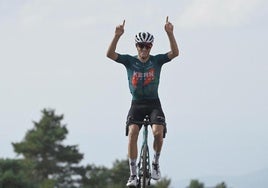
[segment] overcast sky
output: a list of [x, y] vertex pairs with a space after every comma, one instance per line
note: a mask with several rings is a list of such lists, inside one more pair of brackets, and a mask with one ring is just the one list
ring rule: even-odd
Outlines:
[[135, 1], [113, 0], [0, 0], [0, 154], [1, 158], [12, 158], [16, 157], [11, 144], [22, 140], [27, 130], [33, 127], [32, 121], [39, 121], [41, 117], [41, 110], [45, 108], [55, 109], [57, 114], [64, 114], [64, 121], [69, 131], [66, 144], [79, 145], [80, 152], [84, 154], [83, 164], [91, 164], [111, 166], [115, 159], [125, 159], [127, 155], [127, 137], [124, 136], [126, 116], [130, 106], [131, 95], [128, 88], [125, 67], [106, 58], [106, 51], [114, 34], [115, 27], [126, 19], [125, 32], [118, 44], [117, 52], [135, 55], [134, 36], [138, 31], [148, 31], [155, 35], [155, 42], [151, 54], [166, 53], [169, 49], [169, 43], [164, 28], [166, 15], [174, 26], [174, 33], [180, 48], [180, 56], [174, 59], [163, 67], [162, 72], [159, 93], [167, 119], [168, 133], [164, 143], [161, 159], [162, 174], [176, 181], [180, 179], [216, 175], [228, 176], [245, 174], [259, 169], [268, 168], [268, 99], [268, 59], [267, 55], [268, 31], [268, 2], [264, 0], [194, 0], [168, 1], [154, 0]]

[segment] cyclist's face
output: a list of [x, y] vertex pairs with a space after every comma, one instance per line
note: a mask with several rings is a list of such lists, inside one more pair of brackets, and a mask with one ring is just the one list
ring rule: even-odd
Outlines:
[[137, 43], [136, 45], [138, 52], [139, 57], [143, 59], [147, 59], [149, 56], [152, 45], [151, 43]]

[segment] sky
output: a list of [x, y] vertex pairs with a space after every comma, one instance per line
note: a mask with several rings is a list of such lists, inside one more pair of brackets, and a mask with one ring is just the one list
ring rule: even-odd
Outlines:
[[[57, 115], [64, 114], [64, 123], [69, 131], [65, 144], [79, 145], [79, 151], [84, 154], [83, 164], [92, 164], [110, 167], [116, 159], [127, 159], [127, 137], [124, 136], [126, 116], [130, 106], [131, 96], [128, 87], [125, 68], [106, 57], [106, 52], [114, 34], [115, 27], [125, 21], [125, 31], [117, 46], [117, 53], [136, 55], [134, 35], [141, 31], [149, 31], [156, 37], [151, 54], [167, 53], [170, 49], [168, 39], [164, 29], [166, 15], [174, 26], [174, 33], [180, 49], [180, 55], [164, 66], [162, 70], [159, 94], [166, 117], [168, 129], [160, 159], [162, 174], [170, 178], [175, 182], [182, 179], [189, 179], [207, 176], [238, 176], [268, 167], [268, 99], [268, 61], [266, 44], [268, 43], [268, 2], [264, 0], [188, 0], [174, 1], [146, 0], [142, 1], [104, 0], [0, 0], [0, 158], [14, 158], [19, 157], [14, 153], [11, 142], [21, 142], [27, 130], [33, 128], [33, 121], [39, 121], [41, 117], [41, 110], [45, 108], [54, 109]], [[152, 136], [148, 138], [152, 143]]]

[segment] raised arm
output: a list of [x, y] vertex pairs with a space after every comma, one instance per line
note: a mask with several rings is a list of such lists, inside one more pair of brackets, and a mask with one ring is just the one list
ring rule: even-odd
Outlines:
[[121, 36], [124, 32], [124, 30], [125, 20], [124, 20], [122, 25], [118, 25], [115, 30], [115, 33], [111, 43], [108, 49], [106, 56], [111, 59], [114, 60], [116, 60], [118, 56], [119, 55], [115, 52], [118, 41]]
[[168, 53], [168, 58], [171, 59], [172, 59], [178, 56], [179, 55], [179, 51], [177, 43], [175, 37], [173, 33], [173, 26], [168, 20], [168, 15], [166, 19], [165, 30], [166, 31], [170, 44], [171, 51], [169, 52]]

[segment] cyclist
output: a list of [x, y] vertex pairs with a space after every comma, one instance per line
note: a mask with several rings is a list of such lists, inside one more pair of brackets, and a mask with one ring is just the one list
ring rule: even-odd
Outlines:
[[107, 52], [107, 57], [125, 66], [128, 74], [129, 87], [132, 97], [131, 106], [127, 116], [128, 136], [128, 152], [130, 171], [130, 177], [127, 183], [127, 186], [137, 186], [137, 176], [136, 163], [138, 152], [137, 142], [139, 133], [141, 126], [138, 122], [143, 121], [145, 115], [149, 115], [152, 126], [152, 130], [154, 138], [153, 146], [154, 150], [154, 156], [152, 162], [152, 173], [151, 175], [152, 179], [159, 180], [161, 176], [159, 165], [159, 159], [163, 141], [163, 135], [166, 125], [165, 120], [165, 116], [163, 112], [158, 94], [158, 90], [161, 68], [163, 64], [168, 62], [172, 59], [179, 55], [179, 52], [176, 40], [173, 33], [173, 25], [169, 22], [167, 16], [164, 28], [167, 34], [170, 45], [170, 51], [164, 54], [150, 55], [150, 51], [153, 45], [154, 39], [153, 35], [148, 32], [139, 32], [135, 37], [135, 43], [138, 55], [134, 56], [126, 54], [120, 54], [116, 52], [117, 43], [124, 32], [125, 19], [122, 24], [116, 27], [114, 36]]

